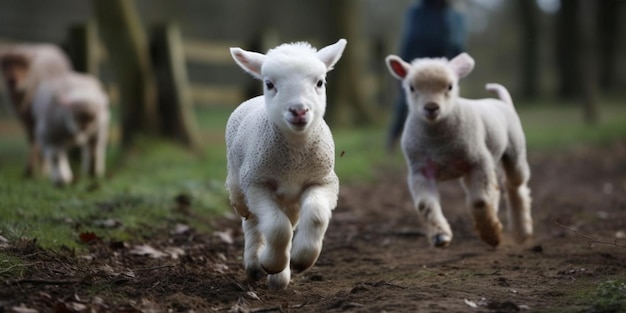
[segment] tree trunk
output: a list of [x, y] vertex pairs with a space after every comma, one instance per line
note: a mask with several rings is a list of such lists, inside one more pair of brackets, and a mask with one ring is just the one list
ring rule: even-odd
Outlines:
[[581, 45], [578, 63], [581, 70], [581, 74], [578, 78], [580, 83], [583, 106], [583, 117], [587, 124], [592, 125], [597, 124], [599, 118], [599, 114], [597, 94], [597, 66], [596, 66], [594, 34], [596, 33], [593, 29], [595, 24], [593, 20], [594, 15], [591, 14], [596, 4], [595, 2], [585, 1], [581, 5], [580, 15], [578, 19], [581, 27], [579, 35]]
[[540, 77], [538, 74], [538, 49], [539, 45], [538, 22], [536, 5], [533, 1], [523, 0], [518, 0], [519, 16], [523, 41], [521, 45], [521, 50], [522, 82], [522, 96], [526, 98], [533, 98], [537, 96], [540, 83]]
[[597, 22], [598, 53], [600, 86], [604, 91], [608, 91], [617, 87], [615, 82], [617, 70], [616, 64], [617, 60], [616, 56], [623, 36], [619, 34], [619, 6], [624, 2], [619, 0], [602, 0], [596, 2], [598, 7]]
[[580, 28], [578, 23], [578, 19], [580, 4], [580, 0], [567, 0], [561, 2], [561, 8], [557, 16], [556, 35], [556, 58], [558, 69], [559, 88], [558, 92], [559, 96], [569, 98], [580, 95], [580, 82], [579, 78], [581, 74], [579, 63], [581, 49], [580, 38]]
[[140, 133], [156, 134], [158, 127], [158, 123], [156, 99], [156, 90], [150, 63], [146, 36], [139, 19], [133, 1], [123, 0], [93, 0], [96, 18], [101, 36], [108, 51], [120, 90], [121, 121], [122, 131], [122, 144], [128, 146], [136, 135]]
[[337, 25], [339, 37], [333, 39], [333, 43], [341, 37], [349, 39], [342, 58], [337, 65], [333, 76], [337, 78], [329, 83], [330, 88], [336, 88], [332, 102], [327, 109], [327, 120], [333, 124], [354, 124], [365, 125], [373, 123], [376, 119], [369, 93], [364, 87], [365, 70], [367, 62], [366, 52], [368, 47], [361, 32], [360, 19], [362, 6], [358, 0], [337, 0], [331, 4], [335, 22]]
[[68, 38], [65, 46], [73, 67], [76, 71], [89, 74], [98, 77], [99, 73], [98, 36], [97, 26], [96, 26], [95, 22], [88, 22], [86, 23], [82, 23], [71, 26], [68, 33]]

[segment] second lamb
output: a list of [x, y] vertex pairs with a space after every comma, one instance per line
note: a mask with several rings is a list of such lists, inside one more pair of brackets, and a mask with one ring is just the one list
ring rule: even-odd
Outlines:
[[392, 54], [386, 58], [386, 63], [392, 75], [402, 81], [409, 107], [409, 114], [401, 140], [402, 148], [408, 167], [408, 185], [414, 202], [414, 206], [425, 225], [428, 237], [432, 245], [439, 247], [448, 246], [452, 239], [452, 231], [442, 211], [437, 184], [441, 181], [460, 178], [467, 197], [467, 202], [474, 219], [474, 226], [482, 240], [492, 246], [500, 245], [502, 226], [497, 214], [500, 198], [500, 188], [497, 176], [497, 168], [501, 163], [506, 177], [504, 187], [508, 196], [510, 219], [514, 239], [519, 243], [526, 241], [533, 233], [530, 191], [527, 185], [530, 177], [529, 166], [527, 162], [525, 138], [521, 123], [508, 92], [503, 86], [496, 84], [487, 84], [486, 89], [497, 94], [500, 99], [469, 100], [459, 97], [459, 80], [469, 74], [474, 66], [474, 60], [464, 52], [451, 60], [443, 59], [417, 59], [409, 63]]

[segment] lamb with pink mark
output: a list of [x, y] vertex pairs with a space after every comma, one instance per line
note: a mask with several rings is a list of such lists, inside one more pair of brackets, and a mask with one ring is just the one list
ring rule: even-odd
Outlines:
[[501, 242], [502, 225], [497, 214], [500, 198], [500, 187], [497, 174], [498, 166], [502, 165], [506, 180], [503, 185], [508, 195], [509, 215], [513, 238], [519, 243], [523, 243], [533, 235], [530, 191], [527, 185], [530, 177], [529, 166], [527, 162], [525, 138], [521, 123], [508, 92], [503, 86], [496, 84], [487, 84], [486, 89], [497, 94], [500, 99], [487, 99], [473, 100], [460, 98], [458, 81], [470, 73], [474, 66], [474, 60], [465, 52], [450, 60], [444, 59], [417, 59], [409, 63], [392, 54], [386, 58], [386, 63], [392, 75], [402, 81], [409, 107], [409, 113], [401, 140], [402, 148], [408, 167], [408, 185], [414, 202], [414, 206], [425, 226], [429, 240], [436, 247], [447, 247], [452, 241], [452, 231], [442, 211], [437, 184], [441, 181], [459, 178], [466, 194], [467, 204], [473, 216], [475, 228], [483, 241], [492, 246], [498, 246]]
[[244, 265], [248, 279], [254, 281], [267, 276], [268, 286], [273, 289], [285, 289], [291, 281], [291, 270], [303, 271], [314, 265], [322, 249], [322, 242], [330, 220], [332, 211], [337, 205], [339, 182], [334, 170], [334, 142], [329, 128], [323, 118], [326, 106], [326, 75], [340, 58], [346, 45], [346, 40], [341, 40], [318, 51], [306, 43], [284, 44], [270, 50], [266, 55], [237, 48], [231, 48], [231, 53], [237, 64], [254, 77], [263, 81], [264, 94], [244, 102], [231, 114], [226, 127], [227, 162], [228, 173], [225, 185], [230, 194], [230, 203], [242, 218], [245, 241]]

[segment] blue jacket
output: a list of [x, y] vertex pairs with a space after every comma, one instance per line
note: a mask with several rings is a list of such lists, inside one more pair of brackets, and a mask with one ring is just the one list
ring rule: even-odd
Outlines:
[[422, 57], [446, 57], [450, 59], [464, 51], [466, 32], [465, 21], [463, 15], [448, 6], [443, 7], [431, 4], [427, 1], [418, 1], [409, 8], [405, 21], [403, 36], [401, 40], [400, 57], [407, 61]]

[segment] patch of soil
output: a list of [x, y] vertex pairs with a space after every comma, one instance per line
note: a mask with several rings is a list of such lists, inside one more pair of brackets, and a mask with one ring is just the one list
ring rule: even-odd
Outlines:
[[[451, 247], [442, 250], [430, 247], [413, 209], [402, 171], [381, 171], [376, 183], [359, 186], [342, 186], [339, 203], [326, 236], [323, 251], [316, 265], [308, 271], [294, 276], [288, 288], [282, 291], [268, 290], [264, 281], [252, 283], [246, 281], [241, 260], [243, 241], [239, 220], [232, 215], [214, 221], [217, 232], [213, 234], [198, 233], [181, 225], [174, 225], [159, 238], [147, 238], [137, 246], [129, 243], [93, 241], [88, 255], [78, 255], [71, 251], [43, 251], [33, 242], [11, 243], [6, 249], [26, 260], [29, 266], [19, 280], [4, 280], [0, 286], [0, 312], [28, 312], [33, 309], [43, 312], [373, 312], [500, 312], [569, 310], [580, 311], [589, 307], [589, 293], [598, 284], [608, 279], [626, 279], [626, 205], [626, 141], [604, 147], [582, 148], [559, 153], [531, 155], [533, 210], [535, 234], [532, 242], [521, 246], [514, 244], [507, 235], [499, 248], [492, 248], [480, 241], [473, 229], [471, 217], [464, 204], [464, 194], [456, 182], [441, 184], [444, 211], [455, 233]], [[506, 225], [506, 212], [503, 208], [500, 215]]]

